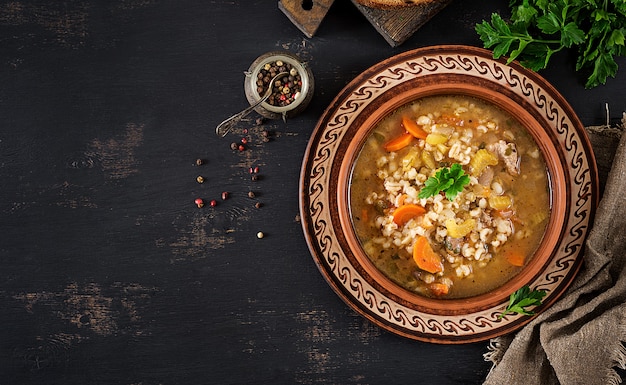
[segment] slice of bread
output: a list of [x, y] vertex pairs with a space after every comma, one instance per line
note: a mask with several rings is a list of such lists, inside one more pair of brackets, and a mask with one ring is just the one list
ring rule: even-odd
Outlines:
[[394, 9], [426, 4], [438, 1], [439, 0], [354, 0], [358, 3], [364, 6], [373, 8], [386, 9]]

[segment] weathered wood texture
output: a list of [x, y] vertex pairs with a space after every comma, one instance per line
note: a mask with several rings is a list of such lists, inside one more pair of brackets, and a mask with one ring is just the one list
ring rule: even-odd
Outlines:
[[310, 1], [294, 0], [279, 0], [278, 5], [279, 9], [309, 38], [313, 37], [334, 1], [335, 0], [314, 0]]
[[609, 126], [588, 126], [587, 130], [594, 152], [598, 169], [598, 173], [600, 181], [600, 191], [601, 197], [604, 190], [604, 184], [612, 167], [614, 158], [620, 138], [624, 131], [624, 126], [620, 123]]
[[[354, 76], [373, 64], [401, 51], [389, 46], [350, 2], [335, 2], [312, 40], [305, 37], [271, 1], [78, 0], [62, 1], [26, 0], [0, 3], [0, 235], [0, 384], [116, 384], [121, 385], [194, 384], [479, 384], [490, 368], [481, 358], [488, 345], [443, 346], [414, 342], [382, 331], [349, 309], [324, 282], [309, 254], [298, 218], [298, 180], [303, 153], [318, 118], [334, 97]], [[315, 96], [308, 108], [294, 119], [269, 121], [258, 127], [253, 115], [225, 138], [217, 138], [213, 128], [226, 117], [246, 106], [244, 72], [258, 55], [279, 49], [297, 54], [312, 67], [316, 82]], [[544, 75], [565, 95], [586, 125], [604, 123], [604, 102], [610, 102], [617, 118], [625, 108], [626, 71], [599, 89], [585, 91], [570, 56], [564, 53]], [[453, 2], [403, 44], [403, 50], [434, 44], [480, 44], [472, 26], [493, 12], [506, 10], [508, 1]], [[198, 209], [193, 202], [198, 197], [217, 200], [217, 206]], [[231, 151], [230, 143], [248, 139], [245, 151]], [[258, 180], [253, 182], [248, 168], [259, 166]], [[263, 142], [263, 130], [270, 131], [270, 142]], [[223, 190], [230, 192], [229, 200], [221, 201]], [[197, 175], [205, 177], [205, 184], [196, 183]], [[196, 167], [197, 157], [207, 162]]]
[[402, 44], [433, 17], [453, 0], [439, 0], [402, 8], [398, 9], [379, 9], [365, 6], [354, 0], [352, 2], [392, 47], [396, 47]]

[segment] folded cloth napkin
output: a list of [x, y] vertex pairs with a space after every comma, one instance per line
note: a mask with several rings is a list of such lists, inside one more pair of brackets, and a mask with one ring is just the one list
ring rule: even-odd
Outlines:
[[584, 249], [582, 269], [564, 295], [554, 304], [535, 318], [517, 333], [491, 340], [485, 359], [494, 364], [484, 383], [485, 385], [550, 384], [566, 385], [575, 384], [585, 385], [622, 383], [618, 368], [624, 369], [626, 365], [626, 350], [623, 344], [626, 339], [626, 133], [620, 140], [598, 209]]

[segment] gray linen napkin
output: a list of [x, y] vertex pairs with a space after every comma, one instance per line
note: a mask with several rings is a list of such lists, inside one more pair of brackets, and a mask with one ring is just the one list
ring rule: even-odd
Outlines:
[[593, 224], [587, 240], [583, 258], [584, 264], [571, 286], [557, 302], [514, 335], [503, 336], [492, 340], [484, 358], [494, 364], [483, 385], [550, 384], [571, 385], [617, 384], [622, 381], [616, 368], [624, 369], [626, 365], [626, 349], [623, 344], [626, 338], [626, 133], [621, 138]]

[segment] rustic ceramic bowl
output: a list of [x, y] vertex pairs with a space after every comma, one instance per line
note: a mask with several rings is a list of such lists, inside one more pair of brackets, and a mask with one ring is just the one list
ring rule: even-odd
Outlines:
[[[463, 343], [483, 340], [516, 330], [528, 322], [531, 318], [518, 315], [499, 317], [507, 305], [510, 294], [524, 285], [548, 291], [543, 304], [534, 310], [539, 313], [557, 300], [571, 282], [581, 265], [580, 252], [598, 200], [597, 171], [591, 147], [582, 125], [565, 99], [541, 77], [514, 63], [510, 65], [493, 59], [490, 52], [479, 48], [460, 46], [436, 46], [403, 53], [375, 65], [354, 79], [335, 99], [320, 119], [307, 148], [302, 167], [300, 207], [303, 227], [309, 248], [321, 272], [331, 286], [354, 310], [385, 329], [410, 338], [439, 343]], [[524, 269], [506, 284], [486, 294], [464, 299], [428, 299], [396, 285], [374, 266], [361, 247], [351, 221], [349, 202], [350, 175], [356, 158], [364, 142], [377, 123], [401, 106], [422, 97], [461, 94], [485, 100], [515, 116], [534, 138], [543, 153], [548, 168], [551, 197], [551, 214], [545, 235], [535, 255]]]

